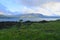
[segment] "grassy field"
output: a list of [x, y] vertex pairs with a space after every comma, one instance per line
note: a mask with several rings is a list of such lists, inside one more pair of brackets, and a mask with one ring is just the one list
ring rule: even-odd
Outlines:
[[55, 21], [51, 22], [41, 23], [36, 22], [38, 23], [24, 23], [26, 24], [22, 23], [19, 25], [21, 26], [17, 25], [17, 24], [12, 27], [7, 29], [5, 28], [6, 29], [1, 29], [0, 32], [0, 40], [60, 40], [60, 21]]

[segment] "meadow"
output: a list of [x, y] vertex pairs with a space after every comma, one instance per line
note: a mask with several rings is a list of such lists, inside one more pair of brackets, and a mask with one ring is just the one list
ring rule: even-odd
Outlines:
[[[15, 23], [15, 24], [13, 23], [14, 25], [11, 24], [11, 26], [10, 25], [8, 26], [6, 25], [6, 23], [5, 23], [5, 26], [7, 26], [7, 27], [5, 27], [3, 28], [2, 29], [0, 28], [0, 40], [60, 40], [60, 21], [49, 21], [49, 22], [45, 21], [44, 22], [30, 22], [30, 21], [27, 21], [27, 22], [19, 22], [19, 23]], [[2, 27], [4, 26], [2, 25]], [[1, 24], [0, 24], [1, 25]], [[10, 27], [9, 26], [10, 26]]]

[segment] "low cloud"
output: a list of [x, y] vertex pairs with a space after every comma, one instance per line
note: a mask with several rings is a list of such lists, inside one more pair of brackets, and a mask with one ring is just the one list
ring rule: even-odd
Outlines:
[[54, 15], [52, 16], [60, 15], [60, 0], [16, 0], [16, 2], [21, 4], [25, 6], [21, 11], [21, 12], [28, 13], [38, 13], [50, 16]]
[[43, 3], [42, 8], [48, 9], [47, 10], [52, 12], [52, 13], [56, 15], [60, 15], [60, 2], [51, 2], [49, 3], [44, 4]]
[[24, 7], [22, 11], [24, 14], [34, 13], [37, 14], [35, 13], [40, 14], [51, 16], [53, 16], [53, 14], [49, 11], [43, 8], [39, 7], [34, 8], [30, 8]]
[[[60, 15], [60, 0], [14, 0], [14, 4], [16, 2], [16, 4], [19, 4], [17, 5], [17, 9], [15, 10], [15, 8], [14, 9], [12, 9], [15, 12], [16, 10], [17, 12], [25, 13], [26, 14], [26, 13], [39, 13], [44, 15], [48, 15], [48, 16], [55, 16], [55, 15]], [[4, 14], [11, 15], [15, 13], [8, 12], [4, 6], [1, 6], [0, 10], [2, 12], [1, 14], [5, 13]], [[18, 5], [22, 6], [22, 8], [18, 7]], [[12, 0], [11, 0], [12, 1]], [[12, 4], [11, 4], [12, 5]], [[10, 9], [11, 9], [11, 8]], [[17, 13], [16, 14], [17, 14]]]

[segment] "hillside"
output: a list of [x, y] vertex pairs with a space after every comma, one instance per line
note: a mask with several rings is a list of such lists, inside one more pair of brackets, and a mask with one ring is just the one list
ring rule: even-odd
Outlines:
[[[9, 28], [0, 29], [0, 40], [60, 40], [60, 21], [56, 21], [44, 22], [29, 22], [29, 21], [25, 23], [19, 22], [21, 23], [17, 23]], [[9, 27], [8, 25], [7, 27]], [[5, 22], [5, 24], [6, 24], [6, 23]]]

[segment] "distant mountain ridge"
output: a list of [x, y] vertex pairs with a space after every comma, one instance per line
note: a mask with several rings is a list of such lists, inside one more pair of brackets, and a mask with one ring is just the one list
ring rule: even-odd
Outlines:
[[48, 16], [41, 14], [21, 14], [17, 16], [22, 17], [26, 17], [24, 18], [30, 17], [34, 17], [45, 18], [60, 18], [60, 16]]
[[10, 15], [0, 15], [0, 18], [18, 18], [16, 17], [21, 18], [33, 18], [37, 17], [42, 18], [60, 18], [60, 16], [48, 16], [41, 14], [36, 14], [30, 13], [32, 14], [24, 14], [12, 15], [8, 16]]
[[[0, 21], [18, 21], [22, 19], [24, 21], [30, 20], [31, 21], [37, 21], [44, 20], [48, 20], [50, 18], [52, 18], [53, 21], [54, 18], [60, 19], [60, 16], [46, 16], [42, 14], [20, 14], [18, 15], [0, 15]], [[46, 17], [47, 19], [45, 19]], [[51, 19], [50, 19], [50, 20], [51, 20]]]

